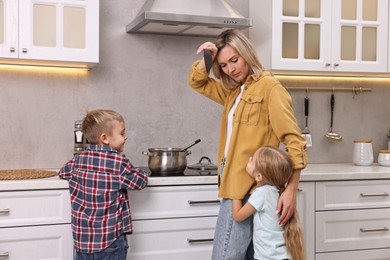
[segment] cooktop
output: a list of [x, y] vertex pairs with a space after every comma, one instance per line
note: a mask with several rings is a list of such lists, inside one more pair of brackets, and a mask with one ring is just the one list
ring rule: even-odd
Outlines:
[[174, 173], [152, 173], [148, 166], [145, 167], [146, 166], [141, 167], [134, 167], [144, 170], [147, 174], [148, 176], [153, 177], [173, 177], [184, 176], [182, 177], [189, 176], [216, 176], [217, 174], [217, 170], [198, 170], [186, 168], [184, 172]]

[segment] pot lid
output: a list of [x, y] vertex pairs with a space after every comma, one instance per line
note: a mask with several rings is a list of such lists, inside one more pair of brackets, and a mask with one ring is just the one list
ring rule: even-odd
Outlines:
[[[195, 170], [217, 170], [217, 166], [215, 164], [211, 163], [210, 157], [202, 156], [198, 163], [188, 166], [187, 168]], [[202, 162], [203, 160], [207, 160], [207, 162]]]

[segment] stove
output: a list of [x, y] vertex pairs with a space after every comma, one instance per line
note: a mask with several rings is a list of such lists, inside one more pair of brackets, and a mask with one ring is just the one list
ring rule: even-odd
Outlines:
[[217, 170], [198, 170], [186, 168], [184, 172], [175, 173], [161, 174], [156, 173], [152, 173], [149, 167], [143, 167], [145, 166], [141, 167], [134, 167], [141, 169], [145, 171], [149, 177], [175, 177], [184, 176], [182, 177], [191, 176], [216, 176], [217, 174]]

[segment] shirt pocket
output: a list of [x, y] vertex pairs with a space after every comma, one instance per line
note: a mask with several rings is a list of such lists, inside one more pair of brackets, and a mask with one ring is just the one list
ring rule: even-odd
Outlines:
[[261, 105], [263, 101], [263, 97], [254, 95], [246, 94], [241, 97], [241, 100], [236, 110], [235, 116], [236, 122], [238, 119], [241, 124], [253, 125], [257, 125], [259, 123], [261, 111]]

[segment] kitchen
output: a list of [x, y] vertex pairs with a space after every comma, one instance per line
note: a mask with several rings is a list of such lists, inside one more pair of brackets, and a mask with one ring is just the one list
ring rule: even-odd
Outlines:
[[[99, 107], [110, 108], [119, 111], [125, 118], [129, 139], [124, 152], [132, 161], [134, 165], [147, 165], [147, 159], [141, 152], [151, 147], [183, 147], [199, 137], [202, 141], [191, 149], [192, 154], [187, 157], [188, 164], [194, 164], [203, 156], [208, 156], [215, 163], [217, 151], [220, 115], [222, 108], [198, 95], [187, 84], [187, 78], [192, 62], [200, 56], [195, 55], [196, 48], [210, 37], [171, 36], [146, 34], [127, 34], [124, 27], [135, 17], [145, 0], [113, 0], [100, 2], [99, 35], [99, 63], [91, 71], [66, 71], [35, 69], [1, 68], [0, 73], [2, 80], [0, 103], [2, 117], [0, 142], [2, 143], [3, 155], [0, 159], [2, 169], [45, 168], [57, 169], [72, 156], [74, 147], [74, 122], [82, 118], [87, 110]], [[282, 82], [286, 87], [335, 88], [335, 97], [334, 130], [343, 136], [343, 141], [338, 143], [329, 142], [324, 136], [329, 130], [330, 115], [329, 100], [331, 91], [321, 91], [309, 90], [307, 94], [310, 98], [310, 108], [309, 125], [314, 145], [308, 149], [309, 164], [319, 164], [352, 163], [353, 139], [372, 139], [375, 162], [380, 150], [387, 149], [390, 117], [388, 105], [390, 79], [364, 79], [360, 78], [340, 79], [331, 78], [320, 81], [312, 78], [294, 80], [282, 78]], [[300, 127], [304, 126], [303, 100], [306, 95], [305, 91], [292, 91], [293, 105]], [[250, 1], [235, 1], [229, 0], [230, 4], [246, 17], [250, 15]], [[371, 91], [356, 94], [351, 91], [336, 91], [340, 87], [352, 88], [356, 87], [371, 88]], [[388, 168], [380, 167], [388, 172]], [[253, 29], [260, 25], [254, 24]]]

